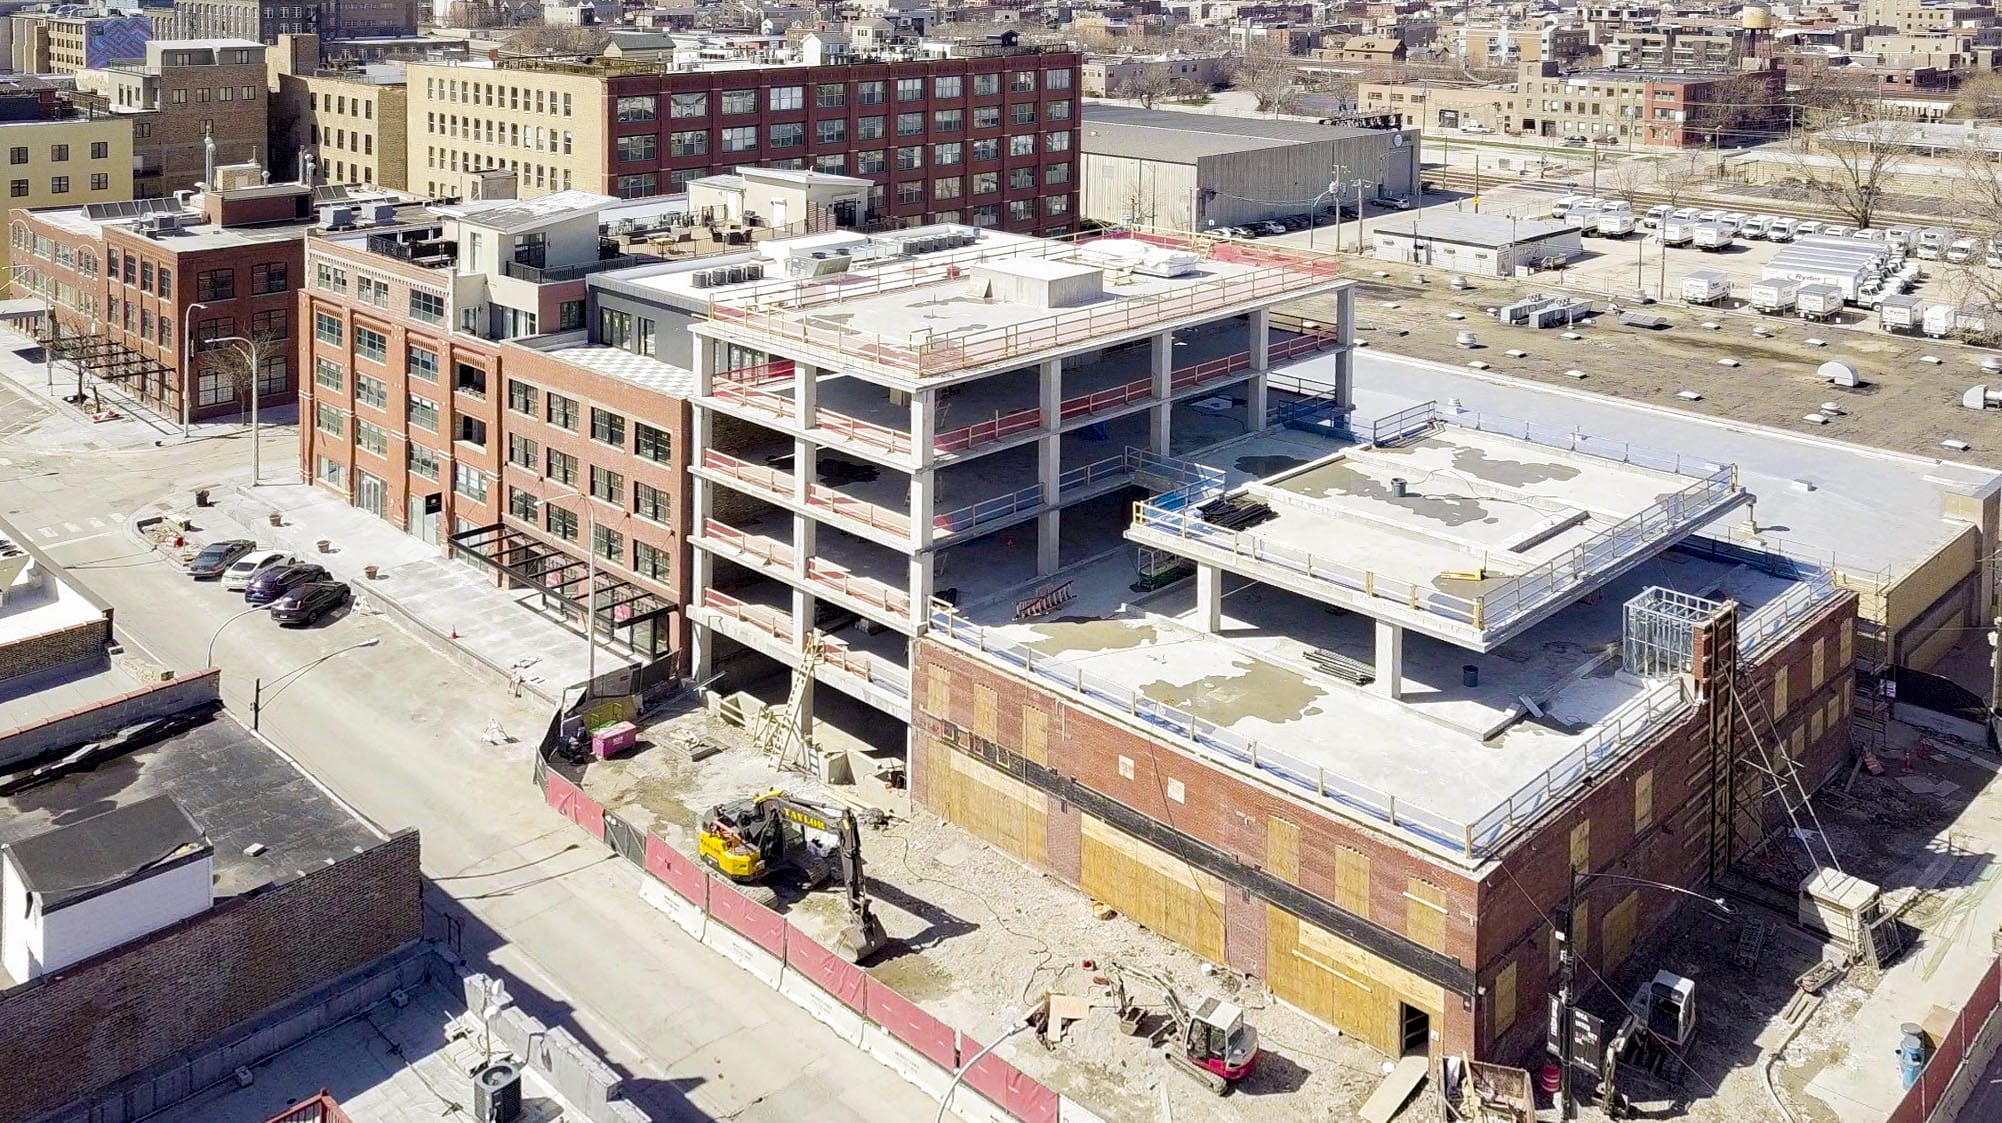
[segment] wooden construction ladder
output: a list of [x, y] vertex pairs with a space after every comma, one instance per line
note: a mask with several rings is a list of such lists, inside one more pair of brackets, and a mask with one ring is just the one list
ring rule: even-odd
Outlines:
[[[1839, 861], [1811, 803], [1795, 762], [1789, 753], [1760, 692], [1754, 688], [1734, 691], [1737, 706], [1753, 750], [1745, 759], [1748, 764], [1764, 776], [1764, 791], [1749, 794], [1759, 797], [1777, 799], [1786, 815], [1791, 829], [1806, 851], [1810, 870], [1828, 867], [1843, 872]], [[1750, 667], [1741, 662], [1736, 669], [1741, 682], [1748, 680]]]
[[808, 766], [807, 755], [810, 748], [799, 734], [799, 721], [808, 687], [818, 666], [826, 658], [821, 632], [809, 630], [804, 647], [786, 702], [781, 706], [768, 706], [761, 713], [751, 733], [752, 744], [762, 753], [775, 756], [777, 767], [784, 769], [795, 745], [799, 748], [798, 766], [803, 769]]

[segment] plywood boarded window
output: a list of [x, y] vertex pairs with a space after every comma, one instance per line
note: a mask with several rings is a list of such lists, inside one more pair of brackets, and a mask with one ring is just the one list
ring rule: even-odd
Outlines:
[[1046, 862], [1048, 800], [1042, 793], [980, 761], [935, 743], [927, 743], [926, 774], [940, 778], [933, 797], [939, 801], [938, 811], [949, 820], [1008, 853], [1038, 866]]
[[928, 668], [927, 685], [927, 707], [932, 714], [943, 717], [950, 715], [950, 678], [948, 672], [941, 666], [933, 665]]
[[1808, 739], [1810, 743], [1818, 743], [1822, 737], [1824, 732], [1824, 720], [1823, 713], [1818, 709], [1811, 714], [1808, 730]]
[[1364, 919], [1370, 916], [1369, 888], [1370, 882], [1370, 861], [1364, 853], [1347, 847], [1340, 847], [1335, 850], [1337, 905], [1345, 911]]
[[1821, 686], [1825, 678], [1826, 666], [1825, 667], [1826, 642], [1825, 638], [1817, 638], [1811, 646], [1810, 661], [1810, 676], [1809, 691], [1812, 692]]
[[1776, 670], [1773, 693], [1772, 717], [1776, 720], [1785, 715], [1789, 707], [1789, 667], [1782, 666]]
[[1653, 773], [1651, 769], [1637, 775], [1634, 784], [1634, 806], [1633, 829], [1636, 835], [1643, 833], [1653, 822]]
[[1590, 818], [1586, 817], [1574, 826], [1570, 835], [1570, 855], [1571, 865], [1574, 870], [1583, 871], [1588, 870], [1590, 865]]
[[1824, 725], [1827, 730], [1832, 731], [1837, 727], [1840, 721], [1840, 706], [1841, 700], [1840, 696], [1831, 696], [1823, 708], [1824, 720]]
[[1838, 669], [1850, 666], [1854, 662], [1853, 651], [1854, 631], [1853, 627], [1844, 626], [1840, 632], [1838, 646]]
[[1022, 741], [1020, 750], [1023, 757], [1037, 764], [1048, 765], [1048, 734], [1049, 716], [1042, 710], [1025, 705], [1022, 711]]
[[1406, 892], [1406, 917], [1405, 934], [1417, 944], [1435, 950], [1443, 950], [1446, 910], [1443, 890], [1419, 878], [1410, 878]]
[[1266, 867], [1269, 872], [1295, 884], [1299, 882], [1300, 831], [1298, 826], [1280, 817], [1274, 816], [1267, 818]]
[[1082, 820], [1080, 885], [1086, 892], [1126, 914], [1130, 919], [1211, 959], [1221, 961], [1224, 956], [1224, 886], [1221, 880], [1087, 815]]
[[1790, 746], [1791, 744], [1790, 755], [1797, 760], [1803, 752], [1806, 742], [1806, 730], [1804, 726], [1795, 728], [1791, 737]]
[[1491, 1038], [1497, 1038], [1514, 1023], [1517, 1013], [1518, 972], [1516, 963], [1511, 962], [1496, 975], [1493, 989]]
[[972, 730], [977, 735], [989, 741], [998, 740], [997, 695], [994, 688], [977, 683], [972, 689], [973, 703]]
[[1638, 896], [1637, 892], [1631, 892], [1607, 912], [1603, 922], [1602, 967], [1609, 971], [1619, 966], [1631, 952], [1633, 940]]

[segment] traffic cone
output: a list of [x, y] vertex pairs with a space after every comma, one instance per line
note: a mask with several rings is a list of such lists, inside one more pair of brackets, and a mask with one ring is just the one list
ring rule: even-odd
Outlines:
[[456, 630], [456, 626], [454, 624], [449, 630], [448, 638], [454, 641], [458, 640], [460, 637]]

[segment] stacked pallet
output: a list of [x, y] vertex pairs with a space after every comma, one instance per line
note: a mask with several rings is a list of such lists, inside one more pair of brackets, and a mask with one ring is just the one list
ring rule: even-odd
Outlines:
[[1307, 662], [1317, 670], [1334, 677], [1343, 679], [1357, 685], [1367, 685], [1374, 681], [1374, 667], [1325, 648], [1307, 648], [1304, 656]]
[[1265, 503], [1247, 496], [1225, 496], [1211, 501], [1198, 508], [1199, 515], [1208, 523], [1233, 531], [1247, 530], [1275, 517], [1273, 510]]

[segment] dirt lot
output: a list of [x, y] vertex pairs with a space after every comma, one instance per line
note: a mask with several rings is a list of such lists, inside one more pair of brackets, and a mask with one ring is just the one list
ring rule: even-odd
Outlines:
[[[1523, 377], [1721, 418], [1770, 426], [1930, 457], [2002, 466], [2002, 411], [1971, 412], [1959, 404], [1964, 390], [1989, 378], [1975, 364], [1989, 352], [1952, 342], [1882, 334], [1727, 309], [1657, 303], [1643, 310], [1665, 316], [1672, 326], [1657, 331], [1621, 325], [1599, 298], [1600, 314], [1567, 330], [1581, 337], [1566, 341], [1564, 330], [1500, 325], [1486, 310], [1535, 293], [1565, 291], [1562, 284], [1475, 278], [1471, 290], [1450, 290], [1447, 273], [1351, 257], [1356, 264], [1358, 337], [1374, 348], [1455, 366], [1486, 361], [1496, 374]], [[1858, 389], [1838, 389], [1816, 377], [1816, 367], [1832, 359], [1852, 364], [1866, 384]], [[1331, 300], [1310, 297], [1282, 310], [1311, 318], [1332, 316]], [[1821, 426], [1802, 419], [1830, 401], [1846, 412]], [[1473, 330], [1481, 346], [1471, 350], [1455, 346], [1456, 334]], [[1973, 448], [1965, 453], [1942, 447], [1944, 439], [1966, 440]], [[1675, 396], [1686, 389], [1703, 395], [1694, 403]], [[1582, 380], [1565, 374], [1573, 369], [1587, 372]], [[1735, 368], [1719, 364], [1725, 357], [1740, 362]]]
[[[1383, 1056], [1272, 1000], [1257, 983], [1205, 964], [1122, 917], [1095, 920], [1089, 900], [925, 812], [911, 814], [905, 796], [870, 782], [840, 789], [846, 797], [889, 812], [890, 824], [863, 832], [872, 892], [893, 944], [870, 963], [869, 971], [947, 1022], [977, 1036], [988, 1035], [1049, 990], [1093, 999], [1093, 1011], [1052, 1048], [1024, 1034], [1003, 1045], [1002, 1055], [1038, 1079], [1118, 1123], [1163, 1120], [1352, 1121], [1388, 1065]], [[736, 730], [702, 710], [650, 713], [638, 753], [588, 766], [582, 781], [591, 797], [685, 852], [693, 852], [698, 810], [771, 787], [782, 787], [804, 798], [833, 802], [827, 787], [797, 772], [780, 772]], [[1171, 1067], [1142, 1039], [1121, 1034], [1098, 984], [1107, 962], [1123, 963], [1172, 981], [1188, 1002], [1216, 994], [1244, 1006], [1267, 1049], [1252, 1076], [1222, 1100]], [[839, 894], [781, 888], [780, 909], [805, 930], [830, 943], [842, 918]], [[677, 743], [700, 737], [726, 748], [692, 764]], [[1162, 1023], [1160, 994], [1135, 984], [1132, 997], [1155, 1012], [1145, 1029]], [[1399, 1120], [1438, 1120], [1436, 1106], [1421, 1095]]]

